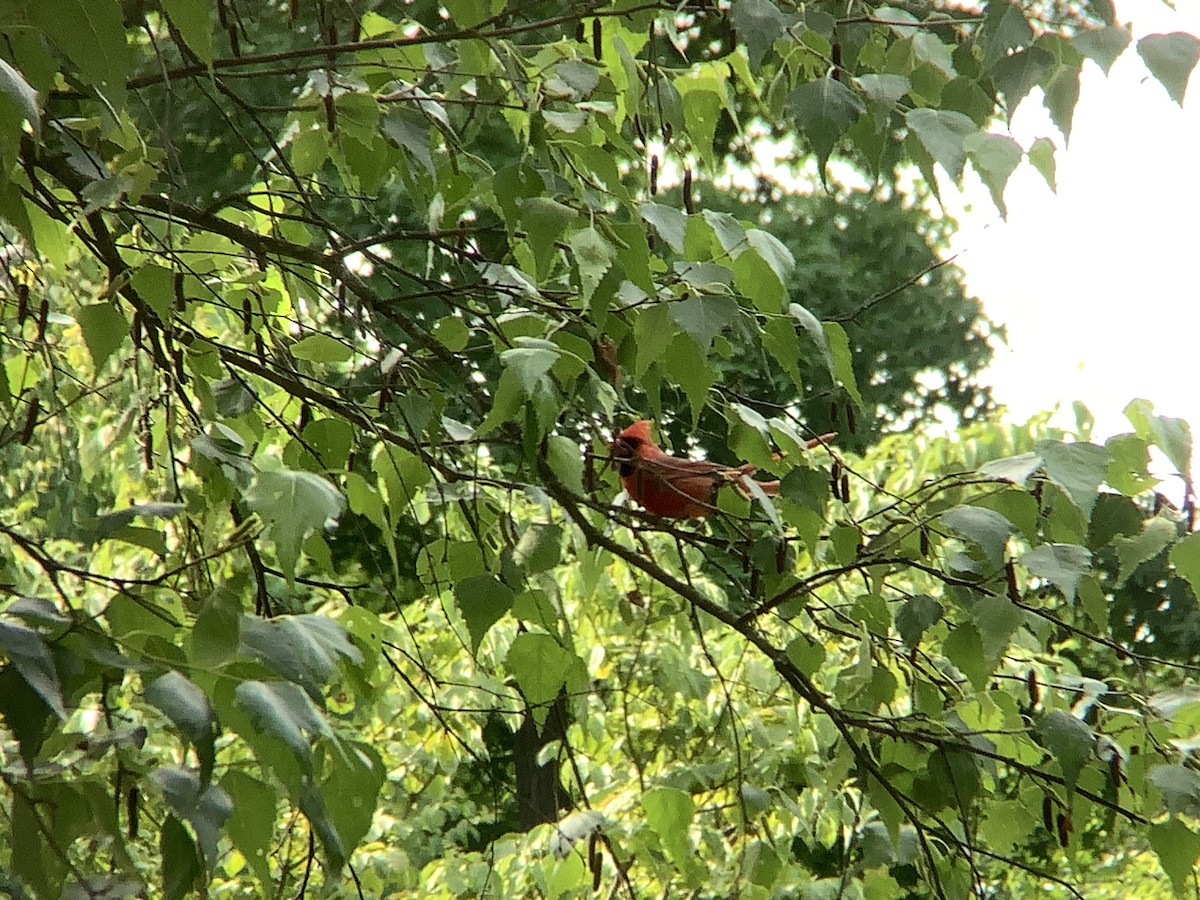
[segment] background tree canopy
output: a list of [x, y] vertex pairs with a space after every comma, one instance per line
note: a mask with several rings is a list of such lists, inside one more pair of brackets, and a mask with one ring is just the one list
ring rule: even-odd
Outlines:
[[[1086, 59], [1106, 68], [1128, 48], [1181, 103], [1200, 43], [1184, 33], [1132, 39], [1108, 1], [1021, 4], [715, 3], [246, 3], [235, 0], [0, 0], [0, 317], [0, 717], [0, 888], [11, 896], [94, 897], [219, 895], [761, 897], [1161, 896], [1195, 892], [1200, 784], [1194, 765], [1200, 542], [1194, 537], [1188, 425], [1133, 401], [1129, 433], [1094, 444], [1083, 413], [1076, 434], [990, 421], [991, 397], [976, 377], [999, 333], [941, 258], [948, 223], [928, 213], [938, 168], [957, 181], [969, 160], [1002, 208], [1004, 182], [1026, 160], [1054, 183], [1054, 142], [1022, 147], [1003, 132], [1007, 116], [1036, 86], [1066, 135]], [[676, 450], [753, 463], [783, 479], [778, 497], [730, 498], [705, 523], [662, 521], [624, 503], [606, 451], [612, 433], [639, 417], [653, 417]], [[752, 197], [720, 189], [732, 172], [756, 174], [750, 148], [764, 137], [793, 140], [811, 157], [820, 193], [759, 180]], [[1184, 480], [1182, 508], [1166, 502], [1146, 468], [1156, 446]], [[828, 177], [831, 159], [854, 166], [870, 188], [854, 194]], [[961, 421], [952, 438], [920, 430], [935, 413]], [[805, 453], [805, 439], [833, 426], [834, 447]]]

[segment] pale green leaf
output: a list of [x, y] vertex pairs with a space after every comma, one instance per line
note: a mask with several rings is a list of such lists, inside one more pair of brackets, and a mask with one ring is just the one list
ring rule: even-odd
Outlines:
[[1085, 517], [1090, 517], [1099, 489], [1106, 476], [1110, 459], [1108, 451], [1103, 447], [1087, 442], [1080, 441], [1069, 443], [1059, 441], [1043, 440], [1036, 443], [1036, 451], [1042, 457], [1048, 477], [1064, 489]]
[[990, 562], [997, 567], [1003, 563], [1007, 543], [1014, 531], [1013, 525], [1006, 517], [992, 510], [973, 506], [958, 506], [942, 514], [942, 521], [950, 529], [978, 546]]
[[122, 20], [122, 6], [112, 0], [42, 0], [29, 6], [30, 14], [51, 41], [58, 46], [75, 65], [84, 79], [107, 94], [113, 102], [118, 102], [124, 91], [124, 84], [132, 59]]
[[24, 681], [45, 703], [48, 708], [65, 722], [67, 715], [63, 702], [61, 686], [56, 666], [43, 636], [37, 631], [24, 625], [0, 619], [0, 657], [6, 657]]
[[1187, 897], [1194, 889], [1194, 872], [1196, 863], [1200, 856], [1200, 836], [1178, 819], [1173, 818], [1165, 822], [1151, 825], [1149, 831], [1149, 841], [1163, 869], [1168, 875], [1178, 897]]
[[1179, 474], [1189, 477], [1192, 451], [1192, 438], [1189, 425], [1184, 419], [1156, 415], [1150, 402], [1143, 399], [1136, 399], [1125, 407], [1124, 413], [1133, 426], [1138, 436], [1160, 448]]
[[1010, 116], [1034, 87], [1041, 83], [1046, 75], [1057, 63], [1053, 54], [1038, 46], [1032, 46], [1001, 58], [992, 70], [992, 76], [996, 86], [1004, 96]]
[[661, 204], [650, 202], [641, 205], [639, 211], [643, 219], [653, 227], [658, 235], [677, 253], [683, 253], [685, 234], [687, 223], [687, 217], [681, 210]]
[[763, 58], [777, 40], [784, 35], [784, 30], [794, 16], [785, 17], [771, 0], [738, 0], [733, 4], [730, 15], [739, 37], [746, 45], [751, 69], [757, 70]]
[[1182, 577], [1188, 582], [1196, 596], [1200, 598], [1200, 532], [1193, 532], [1180, 540], [1172, 547], [1169, 558], [1171, 564]]
[[1066, 711], [1056, 710], [1047, 714], [1038, 724], [1034, 733], [1039, 743], [1053, 755], [1060, 765], [1069, 795], [1073, 793], [1079, 775], [1084, 765], [1092, 758], [1097, 738], [1088, 725]]
[[1042, 466], [1042, 458], [1037, 453], [1024, 453], [1019, 455], [991, 461], [980, 467], [979, 472], [986, 477], [999, 479], [1011, 482], [1020, 486], [1024, 486], [1031, 475]]
[[364, 660], [361, 653], [337, 621], [326, 616], [313, 614], [296, 614], [264, 619], [253, 616], [241, 616], [239, 633], [241, 652], [268, 665], [284, 678], [301, 686], [315, 697], [335, 674], [341, 660], [357, 664]]
[[1137, 50], [1150, 72], [1164, 87], [1172, 99], [1182, 106], [1190, 76], [1200, 57], [1200, 39], [1186, 32], [1175, 32], [1168, 34], [1150, 34], [1138, 41]]
[[162, 766], [150, 772], [150, 778], [162, 792], [167, 804], [179, 818], [185, 820], [192, 826], [210, 873], [215, 869], [218, 859], [218, 844], [225, 822], [233, 811], [234, 805], [232, 798], [218, 785], [204, 783], [191, 772], [175, 766]]
[[616, 255], [615, 248], [595, 229], [590, 227], [572, 233], [567, 240], [574, 257], [580, 279], [582, 299], [586, 302], [590, 300], [600, 282], [612, 264]]
[[311, 472], [288, 470], [260, 472], [245, 494], [249, 507], [260, 515], [267, 525], [267, 533], [275, 545], [280, 565], [289, 580], [293, 578], [302, 543], [310, 531], [323, 528], [340, 514], [344, 505], [344, 497], [330, 482]]
[[938, 163], [957, 181], [961, 176], [966, 157], [965, 139], [980, 130], [969, 117], [954, 111], [919, 108], [910, 111], [905, 118], [908, 126], [934, 160]]
[[1027, 154], [1029, 161], [1042, 176], [1052, 191], [1056, 192], [1056, 163], [1055, 159], [1056, 147], [1053, 141], [1048, 138], [1042, 137], [1035, 140]]
[[322, 713], [303, 689], [289, 682], [244, 681], [234, 690], [237, 704], [247, 711], [254, 727], [279, 740], [293, 755], [304, 771], [311, 769], [311, 745], [306, 733], [316, 735], [333, 734]]
[[1147, 774], [1148, 780], [1162, 792], [1165, 805], [1170, 812], [1200, 818], [1200, 774], [1182, 765], [1161, 764], [1152, 767]]
[[1127, 26], [1107, 26], [1102, 28], [1079, 31], [1071, 40], [1073, 46], [1089, 59], [1096, 63], [1107, 75], [1117, 59], [1131, 42], [1131, 35]]
[[209, 0], [162, 0], [163, 8], [172, 23], [178, 30], [183, 40], [191, 51], [206, 65], [211, 65], [213, 58], [213, 29], [210, 14], [213, 6]]
[[1080, 92], [1080, 66], [1076, 65], [1059, 65], [1049, 80], [1044, 86], [1044, 103], [1055, 125], [1063, 135], [1065, 140], [1069, 142], [1074, 111], [1078, 101]]
[[971, 159], [976, 170], [991, 193], [994, 202], [1004, 217], [1007, 213], [1003, 197], [1003, 193], [1008, 180], [1021, 161], [1023, 153], [1019, 144], [1011, 137], [978, 132], [967, 136], [963, 142], [963, 148]]
[[203, 691], [185, 676], [175, 671], [170, 671], [152, 681], [144, 687], [146, 700], [164, 713], [175, 725], [193, 746], [200, 764], [200, 782], [206, 785], [212, 776], [215, 759], [215, 721], [212, 709]]
[[126, 318], [113, 303], [100, 303], [81, 307], [76, 314], [76, 318], [93, 361], [95, 369], [99, 370], [129, 336], [131, 329]]
[[993, 0], [986, 5], [985, 20], [978, 40], [983, 49], [982, 63], [985, 70], [990, 68], [1010, 51], [1023, 48], [1033, 41], [1034, 33], [1020, 6], [1010, 0]]
[[1177, 537], [1177, 526], [1159, 515], [1145, 522], [1141, 532], [1136, 536], [1129, 538], [1118, 536], [1113, 539], [1112, 543], [1116, 550], [1120, 563], [1118, 586], [1125, 583], [1139, 565], [1157, 557]]
[[943, 606], [931, 596], [924, 594], [918, 594], [905, 601], [896, 612], [895, 619], [896, 630], [907, 646], [914, 648], [918, 645], [925, 631], [941, 620], [944, 612]]
[[1020, 558], [1020, 562], [1033, 574], [1048, 581], [1060, 590], [1069, 602], [1073, 602], [1080, 578], [1090, 570], [1091, 554], [1086, 548], [1072, 544], [1052, 543], [1039, 546], [1029, 551]]
[[28, 83], [20, 72], [3, 59], [0, 59], [0, 94], [10, 96], [32, 128], [35, 140], [40, 140], [41, 130], [41, 104], [37, 93]]
[[471, 636], [471, 652], [477, 652], [480, 644], [487, 632], [512, 606], [514, 595], [510, 588], [491, 575], [485, 574], [460, 580], [454, 587], [455, 601]]
[[839, 138], [865, 111], [864, 102], [852, 91], [832, 76], [826, 76], [801, 85], [794, 90], [787, 100], [788, 110], [795, 116], [797, 124], [812, 145], [817, 155], [819, 169], [823, 173], [828, 159]]
[[670, 305], [670, 316], [683, 332], [691, 336], [702, 354], [707, 355], [715, 337], [733, 324], [737, 317], [738, 305], [732, 298], [716, 296], [693, 295], [688, 298]]
[[842, 326], [835, 322], [824, 322], [822, 325], [830, 355], [832, 375], [860, 409], [864, 409], [864, 401], [858, 389], [853, 367], [849, 338]]
[[670, 855], [680, 864], [690, 859], [692, 849], [688, 831], [695, 813], [695, 805], [691, 795], [674, 787], [658, 786], [646, 791], [642, 798], [642, 805], [646, 813], [647, 824], [657, 834]]
[[523, 633], [516, 636], [510, 646], [505, 661], [505, 667], [516, 680], [528, 702], [535, 706], [549, 703], [557, 697], [560, 690], [565, 686], [572, 669], [581, 665], [581, 661], [557, 642], [551, 635], [543, 633]]
[[353, 353], [352, 348], [346, 343], [323, 333], [314, 333], [305, 337], [292, 346], [291, 351], [296, 358], [319, 363], [333, 363], [344, 362], [350, 359]]

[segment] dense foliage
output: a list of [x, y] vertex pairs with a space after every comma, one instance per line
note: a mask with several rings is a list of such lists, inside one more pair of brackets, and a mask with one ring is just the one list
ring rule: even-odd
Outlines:
[[[1107, 2], [1020, 6], [730, 3], [240, 3], [233, 0], [0, 0], [0, 218], [6, 240], [0, 311], [0, 716], [0, 892], [42, 897], [329, 895], [790, 897], [1141, 896], [1190, 891], [1200, 847], [1200, 779], [1193, 766], [1200, 545], [1193, 528], [1188, 426], [1134, 401], [1130, 432], [1097, 445], [1086, 434], [972, 422], [951, 438], [882, 433], [946, 405], [971, 421], [989, 407], [975, 381], [990, 326], [936, 261], [925, 215], [894, 199], [901, 176], [960, 178], [968, 159], [1002, 206], [1004, 181], [1026, 159], [1053, 181], [1053, 142], [1023, 148], [1002, 132], [1007, 113], [1036, 87], [1066, 133], [1086, 59], [1107, 68], [1132, 40]], [[730, 498], [705, 523], [660, 521], [620, 502], [606, 447], [615, 425], [655, 416], [681, 452], [689, 434], [712, 455], [750, 461], [783, 478], [778, 497]], [[850, 200], [775, 198], [772, 216], [707, 202], [728, 166], [744, 165], [751, 134], [797, 137], [825, 174], [834, 154], [866, 171], [873, 192]], [[1200, 43], [1178, 34], [1146, 36], [1136, 47], [1164, 88], [1181, 101]], [[1182, 508], [1167, 503], [1146, 471], [1152, 446], [1181, 474]], [[802, 449], [825, 420], [845, 432], [832, 448]], [[803, 208], [835, 230], [778, 228]], [[921, 331], [941, 327], [938, 352], [923, 356]]]

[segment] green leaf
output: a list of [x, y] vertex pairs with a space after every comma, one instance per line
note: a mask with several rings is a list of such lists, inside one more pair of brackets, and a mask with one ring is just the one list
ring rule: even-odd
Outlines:
[[336, 363], [348, 361], [353, 355], [353, 349], [346, 343], [323, 333], [314, 333], [303, 338], [291, 347], [292, 355], [299, 359], [320, 363]]
[[1008, 540], [1014, 532], [1013, 524], [998, 512], [980, 507], [968, 506], [958, 506], [942, 514], [942, 520], [947, 527], [978, 546], [990, 562], [998, 568], [1003, 563]]
[[1088, 725], [1076, 717], [1064, 711], [1056, 710], [1047, 714], [1037, 725], [1034, 734], [1039, 743], [1053, 755], [1060, 765], [1069, 796], [1073, 794], [1078, 777], [1083, 767], [1093, 756], [1096, 744], [1096, 736]]
[[145, 699], [164, 713], [175, 725], [195, 749], [200, 765], [200, 783], [206, 785], [211, 778], [215, 761], [215, 741], [214, 716], [207, 698], [198, 686], [177, 671], [171, 671], [150, 682], [145, 688]]
[[235, 700], [250, 716], [252, 724], [262, 732], [279, 740], [292, 754], [304, 772], [311, 772], [311, 745], [304, 732], [312, 734], [332, 734], [322, 714], [305, 691], [298, 686], [289, 682], [245, 681], [235, 689]]
[[718, 373], [700, 352], [694, 340], [689, 335], [677, 335], [668, 347], [663, 359], [667, 371], [684, 392], [690, 403], [693, 420], [697, 421], [704, 406], [707, 401], [710, 388], [718, 381]]
[[683, 253], [688, 218], [682, 210], [652, 202], [641, 204], [639, 211], [642, 218], [653, 227], [658, 235], [677, 253]]
[[994, 202], [1004, 218], [1007, 213], [1003, 197], [1003, 193], [1008, 180], [1023, 158], [1023, 152], [1019, 144], [1011, 137], [977, 132], [966, 137], [963, 143], [963, 148], [969, 156], [975, 168], [991, 193]]
[[611, 266], [616, 256], [616, 249], [595, 229], [590, 227], [572, 233], [568, 239], [568, 244], [573, 254], [578, 271], [581, 285], [581, 295], [584, 302], [590, 301], [601, 281]]
[[218, 842], [224, 824], [233, 810], [233, 801], [220, 786], [212, 784], [204, 785], [191, 771], [171, 766], [163, 766], [150, 773], [150, 778], [162, 792], [167, 804], [177, 817], [191, 824], [210, 873], [214, 870], [218, 859]]
[[883, 127], [887, 122], [891, 113], [912, 88], [911, 79], [903, 75], [870, 73], [857, 76], [855, 80], [867, 99], [868, 105], [874, 113], [876, 127]]
[[536, 392], [550, 370], [558, 360], [562, 350], [558, 345], [551, 341], [538, 338], [519, 337], [513, 342], [518, 346], [500, 353], [501, 364], [512, 371], [519, 380], [527, 396], [531, 396]]
[[234, 809], [226, 824], [226, 831], [235, 846], [244, 856], [260, 883], [261, 888], [271, 883], [271, 869], [268, 854], [274, 833], [277, 799], [273, 790], [266, 784], [243, 771], [230, 768], [221, 779], [221, 787], [234, 801]]
[[1069, 142], [1074, 111], [1079, 98], [1081, 73], [1079, 65], [1059, 65], [1044, 87], [1044, 103], [1055, 125], [1063, 135], [1065, 140]]
[[1182, 538], [1172, 547], [1169, 558], [1171, 564], [1182, 577], [1188, 582], [1196, 596], [1200, 598], [1200, 532], [1194, 532]]
[[554, 474], [568, 489], [577, 494], [583, 494], [585, 490], [583, 479], [584, 473], [584, 461], [578, 443], [562, 435], [551, 435], [548, 439], [546, 460]]
[[446, 0], [445, 5], [456, 25], [461, 29], [473, 29], [493, 16], [497, 10], [497, 0]]
[[0, 94], [10, 96], [32, 128], [35, 141], [41, 141], [41, 107], [37, 92], [30, 86], [20, 72], [4, 60], [0, 58]]
[[331, 680], [343, 660], [359, 665], [364, 659], [338, 622], [323, 614], [281, 615], [268, 620], [249, 615], [241, 617], [240, 630], [241, 651], [265, 663], [286, 679], [299, 685], [314, 696], [319, 696], [320, 688]]
[[888, 6], [883, 6], [876, 9], [872, 17], [873, 20], [887, 25], [899, 38], [907, 40], [915, 36], [920, 30], [916, 27], [921, 22], [917, 17], [907, 10]]
[[559, 252], [556, 243], [563, 233], [579, 217], [574, 209], [547, 197], [517, 198], [517, 206], [520, 212], [520, 222], [527, 235], [526, 241], [536, 260], [538, 277], [544, 277], [549, 273], [552, 262]]
[[770, 0], [738, 0], [732, 6], [731, 17], [739, 37], [746, 44], [751, 70], [757, 70], [764, 56], [772, 47], [775, 41], [782, 37], [791, 17], [786, 18]]
[[818, 165], [823, 177], [826, 163], [839, 138], [865, 111], [864, 103], [854, 92], [833, 77], [829, 75], [798, 86], [787, 99], [788, 110], [795, 116], [798, 126], [808, 138], [818, 158]]
[[1041, 83], [1056, 63], [1055, 56], [1039, 46], [1032, 46], [1000, 59], [992, 71], [992, 76], [996, 86], [1004, 96], [1011, 117], [1021, 102], [1035, 86]]
[[1192, 451], [1192, 439], [1188, 423], [1184, 419], [1154, 415], [1153, 406], [1148, 400], [1136, 399], [1125, 407], [1124, 413], [1133, 426], [1138, 436], [1159, 447], [1163, 452], [1179, 474], [1189, 477]]
[[945, 655], [967, 678], [976, 689], [981, 691], [985, 688], [992, 669], [985, 654], [982, 637], [977, 627], [969, 622], [953, 627], [945, 641], [942, 649]]
[[924, 632], [939, 621], [943, 616], [944, 608], [938, 601], [926, 594], [919, 594], [905, 601], [897, 611], [895, 621], [897, 631], [907, 646], [911, 648], [917, 647]]
[[313, 473], [289, 470], [259, 472], [255, 480], [244, 494], [249, 507], [260, 515], [267, 524], [267, 532], [275, 545], [280, 565], [289, 581], [293, 580], [301, 545], [310, 531], [324, 528], [326, 523], [340, 515], [345, 502], [341, 493], [328, 481]]
[[1131, 41], [1131, 36], [1128, 27], [1120, 26], [1108, 26], [1101, 28], [1081, 31], [1071, 38], [1072, 45], [1084, 55], [1100, 66], [1106, 76], [1118, 57], [1122, 54]]
[[1200, 57], [1200, 39], [1190, 34], [1182, 32], [1174, 32], [1169, 34], [1150, 34], [1138, 41], [1137, 50], [1150, 72], [1164, 87], [1172, 99], [1182, 106], [1190, 75]]
[[76, 314], [76, 318], [93, 361], [95, 369], [99, 370], [104, 364], [117, 350], [130, 334], [129, 324], [124, 315], [112, 303], [102, 303], [80, 307]]
[[454, 585], [455, 601], [471, 636], [471, 648], [473, 653], [477, 653], [481, 642], [490, 628], [512, 608], [514, 592], [492, 575], [485, 574], [464, 579]]
[[980, 132], [976, 125], [969, 117], [954, 111], [919, 108], [909, 111], [906, 117], [907, 125], [935, 161], [941, 165], [956, 181], [960, 180], [966, 157], [965, 139]]
[[174, 273], [165, 267], [153, 264], [146, 264], [135, 270], [130, 277], [130, 283], [139, 296], [163, 322], [169, 322], [173, 311], [174, 295]]
[[1035, 575], [1048, 581], [1060, 590], [1069, 602], [1073, 602], [1080, 578], [1090, 570], [1091, 554], [1086, 548], [1072, 544], [1051, 543], [1039, 546], [1029, 551], [1020, 558], [1020, 562]]
[[0, 655], [7, 657], [22, 679], [61, 720], [66, 721], [67, 713], [63, 705], [62, 690], [56, 666], [43, 637], [38, 631], [15, 622], [0, 619]]
[[1042, 137], [1035, 140], [1027, 154], [1029, 161], [1042, 176], [1052, 191], [1056, 192], [1056, 166], [1055, 159], [1056, 147], [1053, 141], [1048, 138]]
[[210, 387], [215, 405], [217, 414], [223, 418], [235, 418], [244, 414], [254, 408], [256, 401], [256, 395], [247, 388], [243, 379], [228, 377], [211, 383]]
[[990, 478], [1002, 479], [1023, 487], [1031, 475], [1042, 466], [1042, 458], [1036, 453], [1024, 453], [1019, 455], [995, 460], [989, 462], [980, 467], [979, 471], [981, 475]]
[[788, 659], [803, 673], [808, 676], [812, 676], [821, 669], [826, 659], [826, 653], [824, 647], [819, 643], [806, 636], [801, 635], [789, 642], [786, 651]]
[[453, 353], [461, 352], [467, 345], [470, 335], [470, 331], [463, 319], [457, 316], [447, 316], [436, 321], [431, 329], [431, 335]]
[[529, 703], [535, 706], [546, 704], [554, 700], [565, 685], [573, 669], [583, 664], [578, 658], [560, 645], [551, 635], [542, 633], [525, 633], [517, 635], [510, 646], [505, 662], [506, 669], [513, 675]]
[[159, 853], [162, 859], [162, 895], [169, 900], [181, 900], [194, 895], [200, 884], [203, 866], [199, 851], [187, 830], [175, 815], [167, 815], [160, 832]]
[[1034, 37], [1034, 33], [1019, 5], [1008, 0], [992, 0], [986, 5], [985, 20], [978, 40], [984, 51], [982, 63], [985, 70], [989, 69], [1012, 50], [1016, 50], [1029, 45]]
[[642, 797], [642, 805], [646, 813], [647, 824], [659, 837], [667, 851], [677, 863], [682, 864], [691, 859], [692, 847], [688, 831], [695, 813], [695, 805], [691, 795], [674, 787], [658, 786], [645, 792]]
[[334, 873], [339, 873], [346, 863], [348, 851], [328, 811], [323, 793], [311, 778], [305, 777], [302, 781], [298, 807], [310, 822], [313, 831], [318, 837], [325, 855], [327, 868]]
[[1112, 541], [1120, 561], [1120, 571], [1118, 579], [1118, 587], [1126, 582], [1139, 565], [1157, 557], [1177, 537], [1177, 526], [1163, 517], [1159, 516], [1146, 521], [1141, 532], [1132, 538], [1117, 536]]
[[1164, 823], [1151, 825], [1149, 831], [1150, 844], [1158, 857], [1163, 870], [1169, 875], [1177, 897], [1187, 897], [1194, 887], [1194, 871], [1197, 859], [1200, 859], [1200, 836], [1179, 820], [1173, 818]]
[[388, 772], [376, 749], [366, 743], [346, 743], [343, 752], [326, 767], [328, 775], [321, 787], [328, 816], [347, 852], [352, 851], [369, 831], [376, 811], [380, 791], [386, 780]]
[[1150, 768], [1146, 778], [1163, 794], [1163, 799], [1168, 810], [1173, 813], [1194, 817], [1200, 816], [1200, 774], [1191, 769], [1181, 765], [1161, 764]]
[[683, 332], [692, 337], [701, 354], [707, 355], [715, 337], [733, 324], [737, 317], [738, 303], [730, 297], [716, 296], [692, 295], [686, 299], [670, 305], [670, 316]]
[[95, 2], [91, 0], [45, 0], [29, 7], [30, 15], [50, 40], [60, 48], [75, 65], [85, 80], [105, 93], [114, 105], [122, 105], [125, 79], [130, 68], [132, 57], [123, 26], [121, 4], [114, 2]]
[[822, 327], [830, 355], [832, 375], [860, 409], [865, 407], [864, 400], [858, 389], [853, 367], [849, 338], [842, 326], [835, 322], [823, 322]]
[[163, 8], [174, 26], [178, 29], [183, 40], [191, 51], [206, 65], [211, 65], [213, 58], [213, 31], [210, 13], [212, 7], [209, 0], [163, 0]]
[[1097, 445], [1082, 441], [1070, 443], [1058, 441], [1042, 440], [1035, 445], [1036, 450], [1043, 460], [1047, 476], [1065, 490], [1085, 517], [1090, 517], [1099, 489], [1107, 474], [1110, 457], [1106, 449]]

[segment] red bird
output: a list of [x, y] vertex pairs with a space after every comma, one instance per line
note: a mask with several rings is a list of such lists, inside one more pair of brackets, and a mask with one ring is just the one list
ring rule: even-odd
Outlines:
[[[610, 449], [627, 494], [650, 513], [668, 518], [697, 518], [707, 516], [716, 508], [716, 494], [721, 485], [731, 483], [748, 493], [740, 484], [741, 477], [752, 475], [757, 467], [749, 463], [733, 467], [707, 461], [691, 460], [670, 455], [657, 446], [651, 436], [649, 420], [641, 420], [625, 428], [611, 445]], [[757, 481], [758, 486], [768, 495], [777, 495], [780, 481]], [[829, 434], [808, 443], [810, 449], [835, 436]]]

